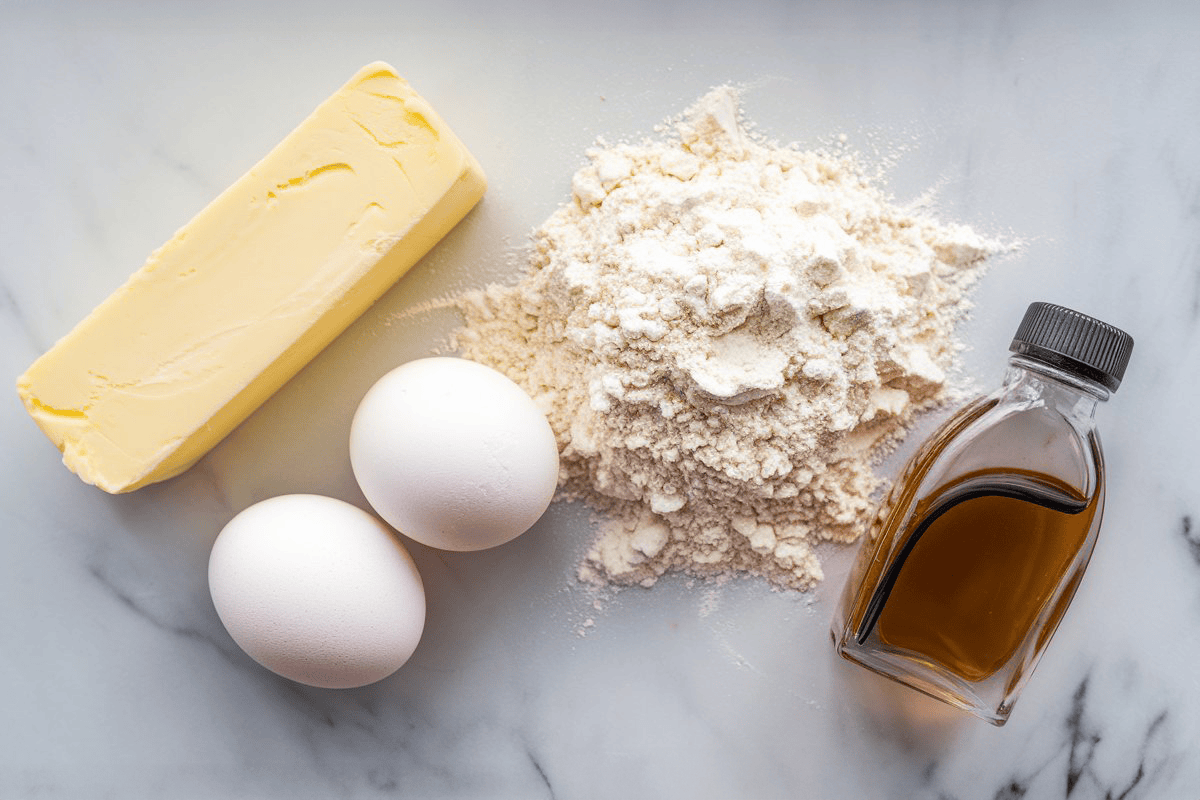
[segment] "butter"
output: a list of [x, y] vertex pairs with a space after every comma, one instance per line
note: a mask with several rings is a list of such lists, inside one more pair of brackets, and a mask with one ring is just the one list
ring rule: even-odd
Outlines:
[[17, 379], [18, 392], [29, 414], [62, 453], [64, 464], [86, 482], [115, 494], [176, 476], [196, 462], [347, 327], [467, 214], [485, 192], [486, 180], [478, 163], [428, 104], [386, 63], [374, 63], [362, 69], [256, 165], [150, 256], [145, 265]]

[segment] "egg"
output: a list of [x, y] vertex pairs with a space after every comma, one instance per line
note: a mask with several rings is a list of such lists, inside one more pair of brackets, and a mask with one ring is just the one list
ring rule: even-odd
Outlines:
[[218, 616], [235, 642], [255, 661], [281, 676], [306, 685], [325, 688], [351, 688], [373, 683], [391, 675], [411, 657], [423, 632], [426, 608], [423, 584], [411, 556], [390, 528], [362, 509], [330, 497], [295, 494], [266, 499], [240, 512], [220, 531], [210, 554], [208, 573], [210, 591]]
[[526, 392], [503, 374], [482, 364], [458, 358], [434, 357], [407, 362], [383, 376], [365, 395], [353, 419], [350, 438], [350, 456], [353, 472], [366, 499], [380, 516], [406, 536], [431, 547], [454, 551], [475, 551], [506, 543], [527, 530], [544, 514], [557, 487], [559, 463], [557, 445], [549, 422]]

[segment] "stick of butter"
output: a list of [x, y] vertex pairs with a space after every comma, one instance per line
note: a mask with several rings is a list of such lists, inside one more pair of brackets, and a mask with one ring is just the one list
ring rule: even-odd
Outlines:
[[116, 494], [175, 476], [195, 463], [347, 327], [467, 214], [483, 195], [487, 183], [478, 163], [428, 104], [386, 63], [365, 66], [263, 159], [150, 256], [146, 265], [18, 378], [18, 392], [32, 418], [62, 452], [64, 464], [86, 482]]

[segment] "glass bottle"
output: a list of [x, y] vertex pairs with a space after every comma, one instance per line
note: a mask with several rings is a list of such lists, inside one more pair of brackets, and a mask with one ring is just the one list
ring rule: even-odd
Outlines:
[[1120, 384], [1133, 347], [1132, 337], [1117, 328], [1061, 306], [1033, 302], [1015, 334], [1003, 387], [966, 405], [941, 426], [912, 457], [878, 511], [853, 568], [831, 628], [838, 653], [853, 662], [975, 714], [996, 725], [1003, 725], [1073, 596], [1095, 546], [1104, 506], [1104, 462], [1093, 413]]

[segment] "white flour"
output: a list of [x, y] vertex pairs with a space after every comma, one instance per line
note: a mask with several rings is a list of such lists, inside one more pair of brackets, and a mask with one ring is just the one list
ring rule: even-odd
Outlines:
[[546, 412], [560, 442], [563, 490], [600, 508], [608, 519], [579, 573], [584, 580], [649, 585], [669, 569], [705, 576], [750, 572], [782, 586], [806, 590], [823, 576], [813, 546], [822, 541], [851, 542], [863, 532], [877, 481], [870, 461], [905, 429], [915, 411], [941, 401], [957, 345], [951, 333], [985, 258], [999, 246], [963, 226], [946, 225], [892, 204], [848, 157], [772, 145], [749, 135], [741, 121], [735, 92], [722, 86], [703, 97], [655, 141], [595, 148], [573, 181], [573, 198], [536, 230], [530, 270], [515, 287], [492, 286], [463, 302], [468, 322], [455, 341], [463, 355], [497, 367], [527, 389]]

